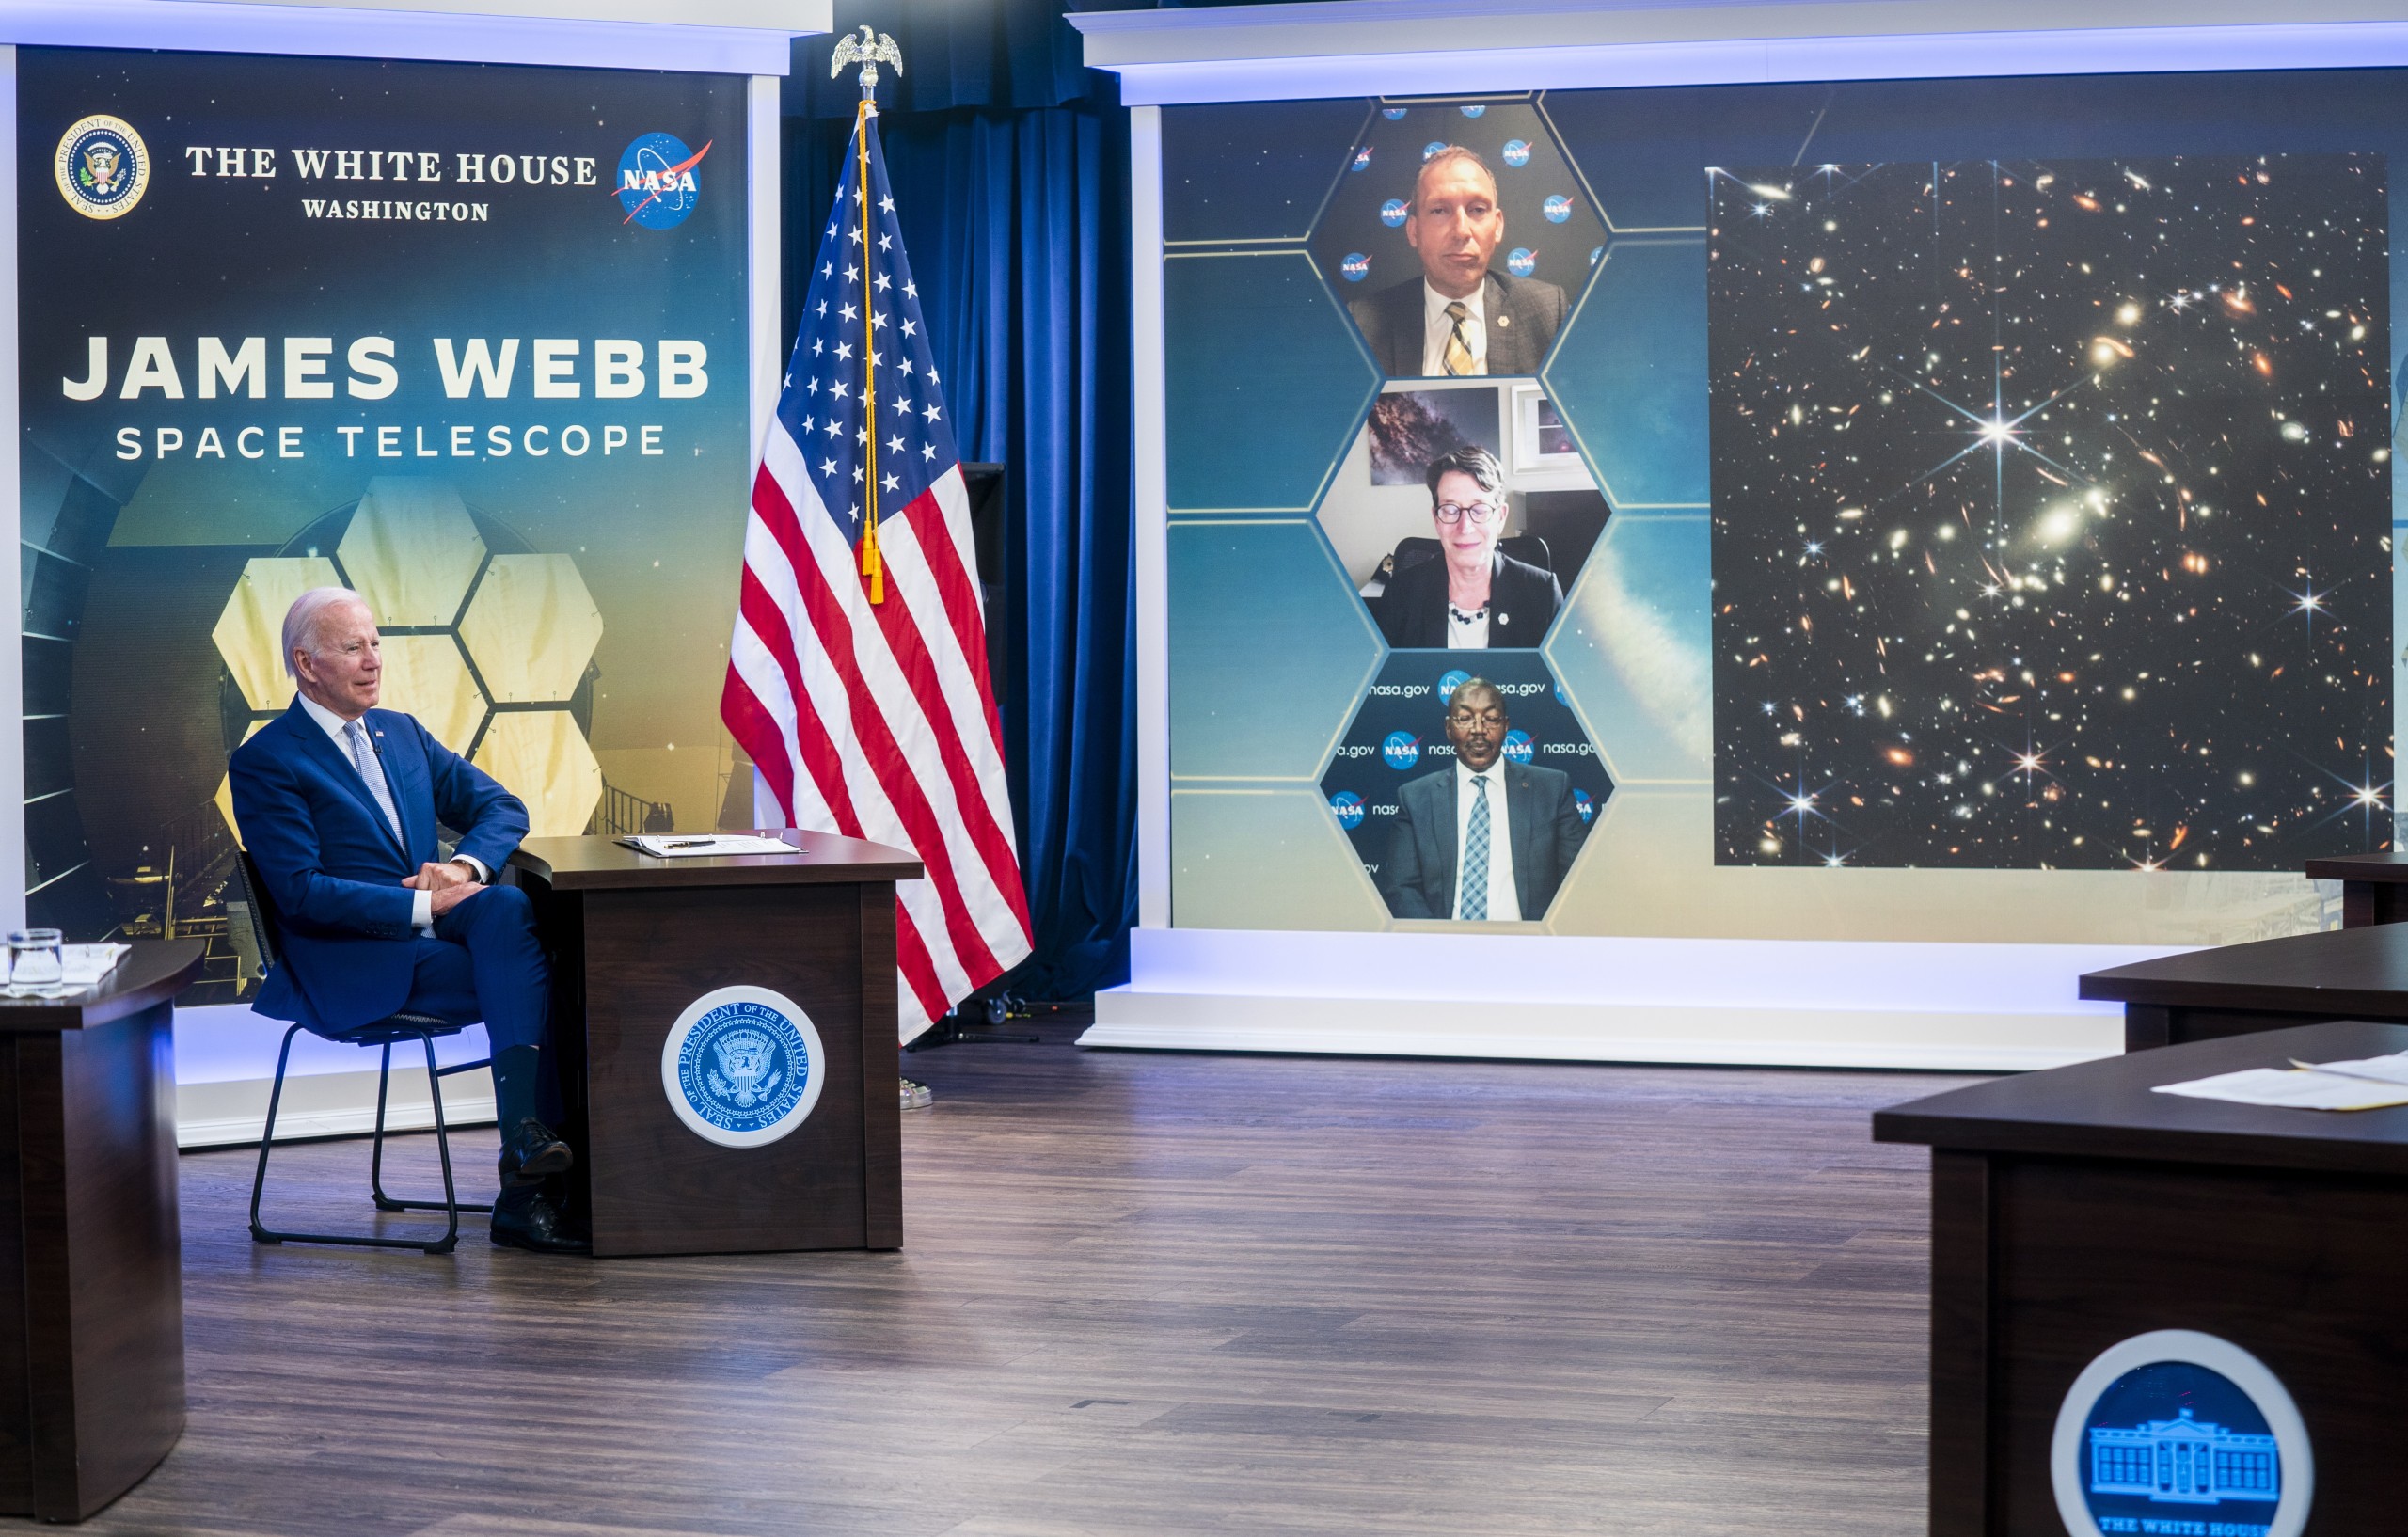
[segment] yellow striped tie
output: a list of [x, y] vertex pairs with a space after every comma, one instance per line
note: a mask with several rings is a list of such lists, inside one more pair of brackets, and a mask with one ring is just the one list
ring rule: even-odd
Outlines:
[[1447, 341], [1444, 357], [1446, 374], [1450, 376], [1464, 376], [1477, 372], [1477, 365], [1466, 339], [1465, 326], [1469, 317], [1466, 306], [1461, 300], [1448, 304], [1444, 311], [1453, 324]]

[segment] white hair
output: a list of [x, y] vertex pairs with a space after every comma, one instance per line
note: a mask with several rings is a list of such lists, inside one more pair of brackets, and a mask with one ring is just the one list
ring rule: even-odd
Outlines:
[[282, 626], [283, 663], [289, 675], [298, 679], [293, 658], [295, 651], [305, 649], [317, 656], [322, 617], [330, 609], [346, 602], [367, 606], [356, 591], [337, 586], [325, 586], [306, 591], [289, 609]]

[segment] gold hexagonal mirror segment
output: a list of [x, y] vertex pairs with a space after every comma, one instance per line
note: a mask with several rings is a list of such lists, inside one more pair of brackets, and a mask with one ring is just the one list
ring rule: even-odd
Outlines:
[[343, 569], [384, 627], [448, 626], [452, 624], [487, 550], [459, 494], [444, 482], [387, 476], [371, 482], [335, 553]]
[[573, 836], [582, 833], [601, 798], [602, 777], [598, 763], [569, 710], [498, 711], [471, 760], [523, 800], [530, 810], [531, 836]]
[[572, 558], [563, 554], [496, 555], [484, 571], [459, 630], [483, 679], [497, 703], [539, 703], [567, 700], [575, 691], [604, 628], [601, 616]]
[[[230, 772], [224, 774], [213, 799], [228, 827], [234, 834], [238, 843], [242, 841], [239, 826], [234, 814], [230, 792]], [[246, 742], [268, 722], [262, 721], [251, 721], [243, 735]]]
[[381, 641], [383, 677], [378, 707], [412, 714], [442, 743], [455, 752], [466, 752], [484, 719], [487, 701], [477, 686], [458, 644], [450, 634], [432, 635], [385, 635]]
[[248, 560], [212, 632], [215, 644], [250, 708], [255, 711], [278, 710], [288, 703], [293, 691], [281, 654], [281, 630], [286, 611], [302, 594], [315, 587], [341, 585], [341, 578], [331, 559], [314, 557], [263, 558]]

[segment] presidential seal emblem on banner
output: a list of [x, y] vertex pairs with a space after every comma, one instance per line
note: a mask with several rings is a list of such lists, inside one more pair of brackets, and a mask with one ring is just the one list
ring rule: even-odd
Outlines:
[[676, 1117], [699, 1137], [727, 1148], [755, 1148], [779, 1140], [800, 1126], [815, 1107], [825, 1081], [825, 1054], [820, 1038], [808, 1015], [789, 999], [766, 988], [737, 986], [712, 990], [689, 1005], [670, 1030], [662, 1050], [661, 1070], [665, 1094]]
[[55, 163], [56, 183], [65, 200], [81, 214], [98, 220], [115, 219], [132, 211], [144, 196], [150, 174], [150, 158], [142, 137], [127, 121], [108, 114], [94, 114], [71, 125], [58, 143]]

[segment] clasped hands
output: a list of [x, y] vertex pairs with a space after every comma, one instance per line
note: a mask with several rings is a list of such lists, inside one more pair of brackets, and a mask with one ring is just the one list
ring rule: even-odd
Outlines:
[[423, 863], [418, 873], [401, 882], [405, 889], [428, 891], [431, 895], [432, 915], [439, 916], [478, 893], [483, 887], [467, 865], [460, 861], [442, 864]]

